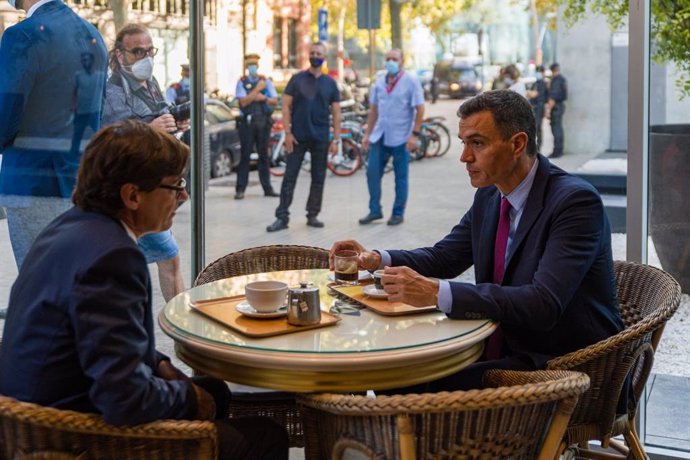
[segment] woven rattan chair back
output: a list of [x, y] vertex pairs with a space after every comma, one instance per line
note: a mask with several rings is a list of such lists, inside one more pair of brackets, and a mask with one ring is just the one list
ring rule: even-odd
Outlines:
[[[194, 282], [195, 286], [230, 277], [264, 272], [288, 270], [329, 268], [329, 254], [326, 249], [297, 245], [271, 245], [246, 249], [223, 256], [210, 264], [201, 271]], [[301, 412], [293, 393], [281, 392], [249, 391], [233, 391], [230, 410], [231, 417], [252, 416], [266, 416], [272, 418], [287, 429], [291, 447], [304, 447], [304, 442]]]
[[589, 387], [589, 378], [578, 372], [556, 371], [520, 372], [492, 370], [485, 375], [485, 382], [490, 388], [479, 390], [375, 397], [327, 394], [302, 396], [306, 442], [306, 458], [341, 459], [346, 451], [357, 452], [357, 458], [387, 459], [502, 459], [553, 459], [578, 396]]
[[[572, 417], [564, 439], [564, 446], [574, 446], [578, 442], [577, 455], [585, 458], [590, 454], [586, 445], [587, 440], [600, 440], [605, 447], [613, 447], [626, 456], [629, 450], [633, 458], [642, 460], [645, 455], [634, 426], [637, 405], [652, 367], [655, 350], [661, 337], [666, 322], [674, 313], [680, 304], [681, 292], [678, 283], [667, 273], [657, 268], [642, 264], [615, 260], [614, 265], [621, 316], [626, 328], [616, 335], [585, 348], [555, 359], [546, 364], [548, 369], [576, 370], [588, 374], [591, 380], [591, 389], [581, 397]], [[616, 414], [617, 405], [628, 374], [632, 376], [632, 391], [634, 396], [628, 404], [628, 413]], [[627, 446], [609, 439], [622, 434], [626, 437]]]
[[272, 245], [246, 249], [226, 255], [211, 263], [199, 273], [194, 283], [195, 287], [210, 282], [235, 276], [274, 271], [323, 268], [328, 268], [328, 250], [315, 247], [295, 245]]
[[117, 427], [107, 424], [100, 416], [39, 406], [35, 404], [18, 401], [8, 397], [0, 396], [0, 460], [16, 460], [31, 459], [40, 460], [77, 459], [92, 460], [149, 459], [153, 460], [179, 458], [212, 460], [217, 458], [217, 438], [216, 429], [212, 422], [167, 420], [129, 427]]

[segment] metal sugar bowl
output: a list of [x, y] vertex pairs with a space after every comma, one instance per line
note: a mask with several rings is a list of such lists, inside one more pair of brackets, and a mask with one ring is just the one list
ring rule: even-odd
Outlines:
[[304, 282], [300, 282], [300, 287], [288, 288], [287, 319], [289, 324], [297, 326], [305, 326], [319, 323], [321, 319], [320, 298], [318, 287], [310, 286], [310, 283]]

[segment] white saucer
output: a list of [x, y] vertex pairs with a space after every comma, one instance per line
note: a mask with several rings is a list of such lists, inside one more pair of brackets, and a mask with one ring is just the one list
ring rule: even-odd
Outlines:
[[377, 289], [375, 285], [368, 285], [363, 287], [363, 292], [368, 296], [374, 298], [381, 299], [385, 299], [389, 296], [388, 295], [385, 290], [381, 290]]
[[[358, 281], [363, 281], [371, 278], [371, 273], [367, 270], [360, 270], [358, 273]], [[328, 275], [328, 279], [331, 281], [335, 281], [335, 274], [331, 271]]]
[[287, 315], [287, 307], [282, 305], [277, 311], [262, 313], [264, 312], [259, 312], [252, 307], [247, 301], [243, 301], [236, 305], [235, 308], [238, 312], [246, 316], [253, 318], [267, 319], [274, 318], [278, 318]]

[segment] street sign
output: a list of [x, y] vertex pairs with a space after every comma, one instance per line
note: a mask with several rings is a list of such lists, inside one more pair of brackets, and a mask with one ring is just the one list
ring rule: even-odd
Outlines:
[[358, 29], [380, 29], [381, 4], [381, 0], [357, 0], [357, 25]]
[[328, 42], [328, 11], [323, 8], [318, 8], [318, 35], [319, 41], [324, 42]]

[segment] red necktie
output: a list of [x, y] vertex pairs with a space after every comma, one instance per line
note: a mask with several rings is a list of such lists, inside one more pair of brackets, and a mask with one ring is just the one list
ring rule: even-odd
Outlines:
[[[511, 206], [507, 198], [503, 197], [501, 201], [500, 211], [495, 241], [494, 256], [493, 284], [501, 284], [504, 275], [507, 244], [510, 227], [510, 213]], [[503, 334], [500, 325], [493, 334], [489, 338], [486, 346], [485, 355], [485, 360], [495, 360], [501, 357], [503, 338]]]

